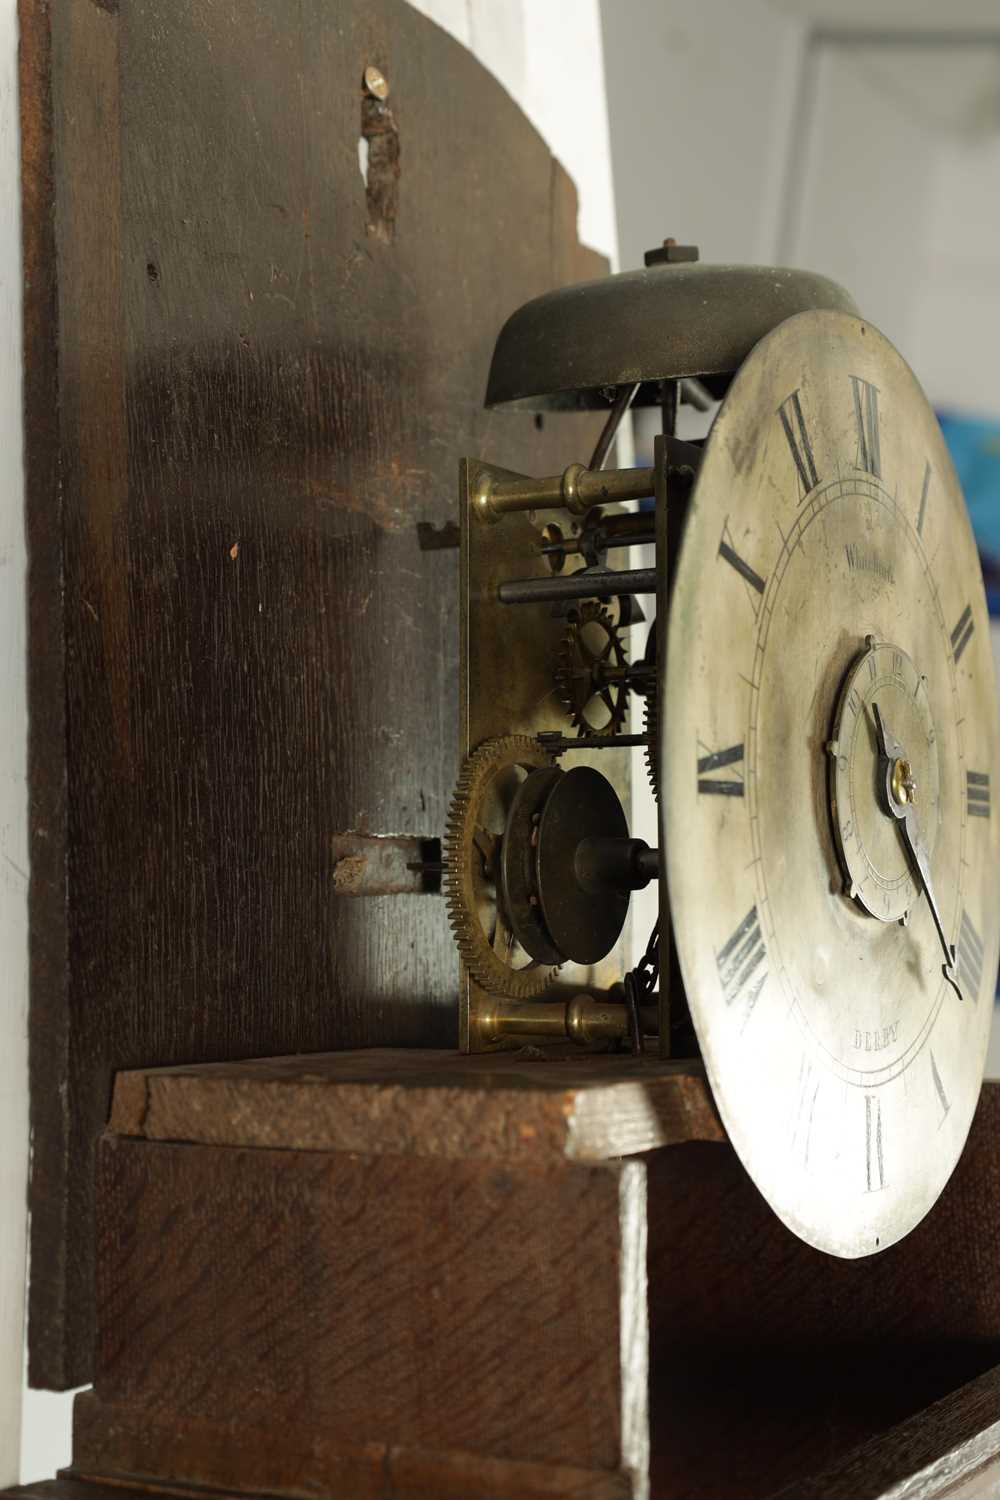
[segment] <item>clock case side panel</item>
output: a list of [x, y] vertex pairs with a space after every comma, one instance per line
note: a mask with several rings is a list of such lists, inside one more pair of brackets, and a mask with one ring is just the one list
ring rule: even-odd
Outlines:
[[[602, 274], [604, 261], [577, 243], [574, 187], [499, 83], [444, 32], [398, 0], [205, 8], [193, 0], [76, 4], [20, 0], [29, 581], [32, 1244], [30, 1382], [60, 1389], [89, 1379], [93, 1333], [93, 1153], [118, 1068], [384, 1044], [446, 1044], [455, 1040], [456, 961], [442, 902], [426, 897], [333, 895], [335, 834], [436, 836], [442, 830], [456, 769], [458, 633], [454, 455], [472, 451], [534, 473], [556, 469], [569, 431], [589, 442], [586, 418], [539, 430], [527, 414], [487, 414], [481, 405], [495, 333], [512, 308], [554, 286]], [[398, 173], [361, 179], [356, 144], [378, 125], [396, 137]], [[386, 110], [374, 122], [360, 82], [369, 63], [390, 79]], [[492, 238], [482, 227], [515, 222], [518, 235]]]

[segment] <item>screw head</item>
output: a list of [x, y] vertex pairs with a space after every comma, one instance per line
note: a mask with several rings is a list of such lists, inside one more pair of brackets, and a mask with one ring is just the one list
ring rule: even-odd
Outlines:
[[389, 83], [379, 68], [371, 64], [365, 68], [363, 78], [364, 86], [368, 93], [379, 100], [385, 100], [389, 92]]

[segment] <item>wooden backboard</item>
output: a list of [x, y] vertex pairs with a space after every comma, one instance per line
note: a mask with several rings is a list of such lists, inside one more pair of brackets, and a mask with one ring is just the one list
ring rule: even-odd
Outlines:
[[[21, 0], [30, 641], [32, 1238], [29, 1372], [33, 1385], [69, 1387], [90, 1377], [93, 1328], [93, 1150], [118, 1068], [383, 1044], [449, 1045], [455, 1041], [457, 966], [443, 902], [431, 896], [335, 896], [331, 839], [337, 834], [439, 836], [457, 764], [457, 551], [447, 545], [462, 454], [540, 474], [587, 451], [593, 420], [486, 414], [481, 405], [494, 336], [518, 304], [552, 286], [600, 273], [604, 262], [577, 244], [575, 188], [505, 91], [462, 47], [400, 0]], [[363, 91], [369, 64], [390, 82], [384, 106]]]

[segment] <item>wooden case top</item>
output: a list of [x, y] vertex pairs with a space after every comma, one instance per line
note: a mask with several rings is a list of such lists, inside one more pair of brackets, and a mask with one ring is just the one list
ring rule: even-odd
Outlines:
[[696, 1064], [608, 1056], [556, 1059], [511, 1054], [466, 1056], [445, 1050], [367, 1049], [358, 1051], [123, 1072], [116, 1081], [110, 1124], [113, 1133], [150, 1139], [233, 1146], [447, 1157], [528, 1158], [537, 1163], [559, 1158], [599, 1162], [689, 1140], [725, 1140], [704, 1075]]

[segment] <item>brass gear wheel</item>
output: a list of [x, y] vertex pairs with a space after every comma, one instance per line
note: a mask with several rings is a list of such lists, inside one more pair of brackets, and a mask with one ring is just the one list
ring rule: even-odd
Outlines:
[[643, 719], [643, 733], [649, 737], [644, 751], [647, 774], [654, 798], [659, 799], [659, 719], [655, 687], [653, 692], [649, 693], [645, 699]]
[[531, 959], [517, 943], [498, 902], [499, 856], [505, 824], [513, 797], [526, 773], [554, 765], [552, 758], [532, 737], [508, 736], [484, 742], [464, 763], [450, 806], [444, 843], [444, 888], [452, 929], [466, 969], [483, 989], [522, 1000], [541, 994], [552, 980], [554, 968]]
[[652, 681], [645, 697], [643, 716], [643, 732], [649, 738], [644, 753], [648, 780], [655, 799], [659, 800], [659, 729], [658, 688], [656, 668], [657, 655], [656, 642], [656, 625], [655, 620], [648, 633], [642, 661], [652, 669]]
[[[626, 646], [618, 627], [607, 610], [594, 601], [586, 601], [576, 610], [560, 645], [555, 671], [556, 692], [579, 736], [614, 736], [620, 732], [625, 722], [629, 699], [629, 689], [626, 682], [602, 684], [599, 678], [600, 667], [607, 665], [623, 669], [627, 664]], [[594, 715], [601, 711], [595, 705], [601, 705], [608, 715], [604, 722], [594, 722]]]

